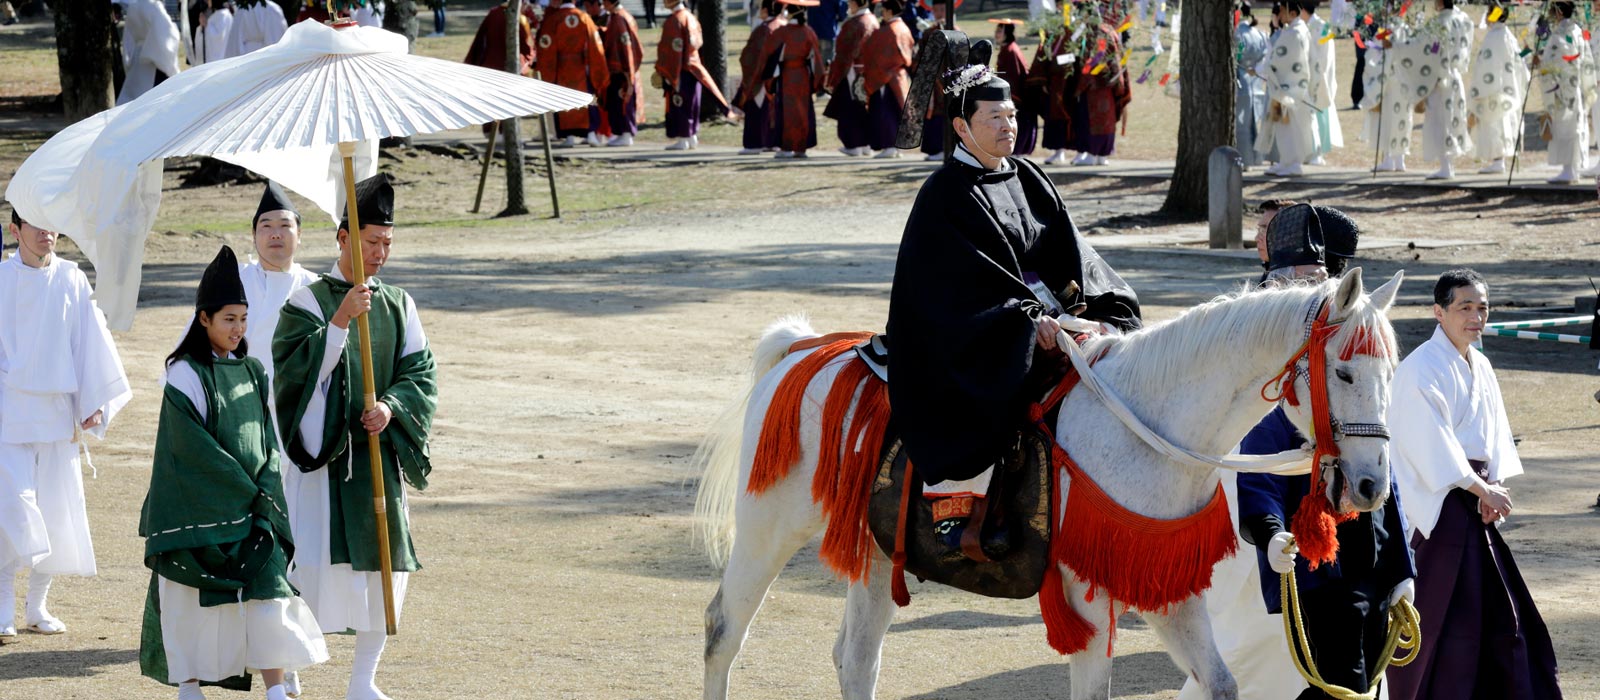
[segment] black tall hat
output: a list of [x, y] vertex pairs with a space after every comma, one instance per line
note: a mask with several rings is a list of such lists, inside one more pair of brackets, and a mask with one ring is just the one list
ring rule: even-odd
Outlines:
[[249, 305], [240, 275], [238, 262], [234, 251], [224, 244], [204, 272], [196, 296], [196, 309], [213, 309], [232, 304]]
[[[357, 183], [355, 188], [359, 225], [394, 226], [394, 190], [392, 184], [392, 176], [386, 173], [379, 174]], [[340, 228], [349, 230], [348, 216], [342, 218]]]
[[941, 79], [947, 102], [948, 116], [953, 118], [963, 114], [962, 106], [968, 101], [1002, 101], [1011, 99], [1011, 85], [989, 69], [988, 63], [992, 50], [992, 42], [980, 39], [970, 50], [968, 59], [972, 63], [947, 71]]
[[286, 210], [295, 214], [298, 220], [299, 212], [288, 196], [286, 191], [277, 182], [269, 181], [264, 190], [252, 223], [252, 227], [259, 222], [261, 215], [268, 212]]
[[1297, 204], [1279, 211], [1272, 219], [1267, 232], [1267, 247], [1268, 259], [1267, 266], [1269, 270], [1300, 265], [1325, 265], [1325, 247], [1321, 223], [1316, 211], [1309, 204]]
[[1324, 206], [1313, 206], [1320, 222], [1327, 256], [1348, 259], [1353, 258], [1356, 252], [1360, 233], [1359, 225], [1341, 210]]

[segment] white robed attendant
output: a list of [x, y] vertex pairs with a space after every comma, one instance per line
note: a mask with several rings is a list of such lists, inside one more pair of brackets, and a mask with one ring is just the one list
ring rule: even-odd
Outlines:
[[[1294, 668], [1281, 616], [1268, 613], [1262, 598], [1259, 566], [1255, 546], [1239, 536], [1238, 552], [1214, 565], [1211, 586], [1204, 594], [1213, 636], [1219, 653], [1236, 680], [1239, 700], [1290, 700], [1309, 687]], [[1223, 470], [1219, 474], [1225, 493], [1232, 523], [1239, 523], [1237, 472]], [[1207, 691], [1190, 676], [1178, 695], [1178, 700], [1207, 700]]]
[[124, 104], [137, 98], [154, 87], [157, 72], [169, 77], [178, 73], [178, 53], [181, 40], [180, 32], [158, 0], [117, 0], [123, 7], [124, 26], [121, 39], [125, 78], [115, 104]]
[[[1547, 156], [1548, 163], [1563, 168], [1550, 182], [1555, 183], [1570, 183], [1576, 181], [1578, 171], [1587, 169], [1589, 141], [1588, 136], [1589, 116], [1596, 94], [1594, 58], [1583, 35], [1584, 29], [1568, 16], [1555, 23], [1538, 56], [1538, 68], [1544, 101], [1549, 122], [1550, 139]], [[1559, 17], [1559, 9], [1552, 8], [1552, 15]]]
[[1479, 172], [1489, 174], [1504, 173], [1505, 159], [1513, 157], [1517, 136], [1522, 131], [1523, 117], [1521, 112], [1525, 91], [1529, 83], [1529, 71], [1521, 56], [1521, 47], [1511, 29], [1503, 21], [1490, 23], [1471, 69], [1468, 91], [1468, 101], [1474, 129], [1472, 135], [1477, 157], [1487, 163]]
[[32, 569], [27, 599], [27, 624], [40, 632], [62, 632], [66, 627], [49, 615], [45, 603], [52, 576], [59, 575], [95, 576], [96, 568], [86, 509], [79, 453], [86, 435], [103, 438], [108, 424], [133, 396], [120, 357], [85, 276], [74, 263], [49, 254], [39, 268], [24, 264], [25, 249], [0, 264], [0, 606], [0, 633], [12, 631], [14, 575], [19, 568]]
[[225, 6], [204, 15], [204, 25], [190, 44], [187, 54], [190, 65], [201, 65], [205, 63], [222, 59], [227, 56], [228, 38], [234, 19], [232, 11]]
[[1267, 72], [1262, 76], [1266, 82], [1268, 102], [1268, 114], [1256, 144], [1256, 151], [1269, 154], [1275, 146], [1279, 154], [1279, 161], [1265, 172], [1271, 175], [1299, 176], [1304, 161], [1310, 156], [1314, 145], [1314, 119], [1310, 105], [1310, 85], [1311, 75], [1309, 59], [1310, 36], [1305, 22], [1295, 12], [1292, 21], [1279, 30], [1267, 58]]
[[271, 0], [258, 0], [254, 5], [238, 8], [228, 39], [227, 57], [241, 56], [277, 43], [286, 33], [288, 25], [281, 8]]
[[1385, 54], [1382, 45], [1377, 40], [1368, 40], [1366, 44], [1362, 74], [1363, 96], [1357, 105], [1364, 115], [1363, 125], [1359, 137], [1362, 142], [1377, 146], [1380, 139], [1379, 128], [1381, 117], [1381, 108], [1380, 101], [1384, 84], [1384, 74], [1386, 66]]
[[1309, 53], [1311, 76], [1309, 98], [1314, 112], [1316, 127], [1315, 134], [1316, 144], [1309, 165], [1325, 165], [1322, 157], [1333, 149], [1345, 147], [1342, 129], [1337, 113], [1334, 98], [1338, 85], [1336, 71], [1335, 48], [1333, 24], [1312, 13], [1307, 25], [1310, 40]]
[[[1428, 95], [1423, 130], [1423, 159], [1440, 163], [1439, 170], [1430, 175], [1429, 179], [1450, 179], [1454, 176], [1452, 160], [1469, 152], [1471, 144], [1468, 128], [1465, 73], [1469, 71], [1475, 30], [1473, 21], [1460, 9], [1451, 6], [1442, 8], [1430, 21], [1424, 34], [1432, 43], [1428, 45], [1438, 65], [1426, 65], [1425, 69], [1437, 69], [1437, 83]], [[1441, 5], [1454, 0], [1440, 0]]]
[[1376, 127], [1379, 153], [1382, 159], [1376, 169], [1380, 172], [1405, 172], [1405, 159], [1410, 152], [1415, 108], [1426, 101], [1437, 85], [1441, 61], [1431, 53], [1432, 39], [1398, 22], [1391, 29], [1384, 53], [1384, 79], [1380, 89], [1381, 97], [1380, 122]]
[[1390, 443], [1394, 477], [1412, 534], [1430, 537], [1446, 496], [1453, 489], [1470, 487], [1475, 479], [1467, 460], [1487, 461], [1488, 482], [1497, 484], [1523, 473], [1496, 376], [1488, 359], [1478, 349], [1469, 347], [1466, 358], [1456, 349], [1442, 328], [1436, 328], [1431, 338], [1405, 358], [1396, 370], [1387, 421], [1393, 435], [1404, 437]]
[[1255, 144], [1267, 113], [1267, 98], [1264, 80], [1257, 73], [1257, 67], [1268, 55], [1270, 48], [1268, 37], [1256, 26], [1249, 21], [1241, 21], [1234, 31], [1235, 47], [1237, 57], [1235, 88], [1235, 143], [1246, 167], [1262, 164], [1265, 157], [1255, 149]]

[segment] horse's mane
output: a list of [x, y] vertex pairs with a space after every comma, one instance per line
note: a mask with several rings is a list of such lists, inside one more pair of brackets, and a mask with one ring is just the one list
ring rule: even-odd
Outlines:
[[[1214, 362], [1236, 361], [1234, 349], [1281, 345], [1287, 335], [1298, 343], [1306, 330], [1307, 312], [1314, 299], [1330, 299], [1340, 282], [1336, 279], [1320, 283], [1296, 282], [1279, 287], [1258, 290], [1245, 287], [1189, 309], [1170, 321], [1156, 323], [1126, 335], [1097, 338], [1085, 347], [1086, 354], [1091, 356], [1103, 349], [1122, 358], [1117, 374], [1151, 385], [1177, 387], [1192, 381], [1193, 364], [1173, 358], [1206, 358]], [[1385, 315], [1371, 304], [1370, 298], [1364, 293], [1329, 343], [1330, 353], [1346, 360], [1357, 354], [1376, 356], [1386, 360], [1391, 368], [1399, 363], [1393, 329]]]

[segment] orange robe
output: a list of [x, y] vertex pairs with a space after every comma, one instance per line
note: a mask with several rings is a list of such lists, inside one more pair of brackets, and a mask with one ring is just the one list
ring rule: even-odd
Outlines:
[[734, 105], [747, 112], [754, 106], [753, 100], [760, 91], [764, 77], [762, 67], [762, 61], [766, 40], [773, 30], [782, 25], [782, 19], [770, 18], [753, 28], [746, 44], [740, 53], [741, 82], [734, 100]]
[[[867, 40], [880, 26], [878, 19], [869, 12], [863, 12], [851, 16], [843, 23], [836, 38], [834, 58], [829, 65], [825, 86], [836, 96], [841, 94], [841, 82], [845, 80], [853, 67], [858, 75], [862, 75], [863, 69], [864, 46]], [[849, 92], [849, 85], [842, 87], [843, 92]]]
[[813, 95], [822, 90], [825, 77], [819, 41], [811, 27], [796, 22], [779, 26], [766, 39], [762, 64], [766, 70], [776, 66], [778, 75], [770, 80], [768, 91], [777, 98], [780, 108], [771, 113], [776, 122], [781, 147], [787, 151], [802, 151], [816, 146], [816, 128]]
[[861, 61], [864, 67], [865, 92], [869, 97], [886, 85], [903, 110], [911, 84], [909, 71], [914, 59], [916, 43], [902, 18], [896, 17], [883, 24], [868, 37], [862, 49]]
[[619, 4], [618, 11], [609, 14], [602, 38], [602, 46], [612, 87], [620, 87], [617, 82], [622, 80], [633, 99], [634, 119], [638, 119], [639, 89], [638, 73], [644, 57], [635, 19]]
[[705, 68], [699, 56], [699, 49], [704, 43], [700, 24], [691, 12], [682, 10], [670, 12], [662, 22], [662, 31], [655, 70], [661, 77], [669, 95], [676, 84], [681, 73], [687, 71], [697, 79], [725, 111], [728, 107], [728, 102]]
[[[548, 11], [541, 24], [538, 42], [537, 68], [541, 79], [572, 89], [601, 96], [610, 81], [606, 57], [602, 48], [598, 29], [588, 14], [573, 5], [565, 3], [559, 7]], [[557, 117], [557, 132], [587, 132], [591, 130], [589, 109], [585, 107], [560, 113]]]
[[[505, 70], [505, 4], [491, 8], [479, 27], [463, 62], [496, 70]], [[534, 60], [533, 37], [536, 20], [528, 3], [524, 3], [519, 34], [519, 47], [521, 74], [526, 75], [531, 69]]]

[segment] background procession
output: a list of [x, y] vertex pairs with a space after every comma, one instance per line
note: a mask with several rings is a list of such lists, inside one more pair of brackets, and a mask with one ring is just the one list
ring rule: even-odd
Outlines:
[[0, 160], [6, 233], [0, 269], [0, 603], [0, 697], [540, 697], [1291, 698], [1600, 698], [1596, 607], [1595, 357], [1594, 220], [1600, 163], [1594, 4], [1586, 2], [1286, 2], [714, 0], [39, 2], [0, 2]]

